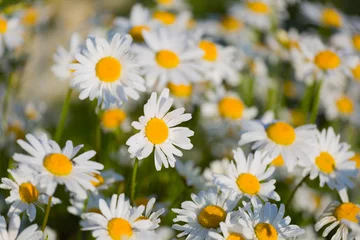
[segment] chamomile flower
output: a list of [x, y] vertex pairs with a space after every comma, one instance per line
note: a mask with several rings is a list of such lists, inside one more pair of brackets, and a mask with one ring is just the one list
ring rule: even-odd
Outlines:
[[124, 177], [121, 175], [115, 172], [114, 170], [110, 169], [111, 170], [104, 171], [100, 173], [97, 173], [93, 174], [97, 181], [91, 181], [95, 188], [95, 193], [97, 193], [99, 191], [106, 190], [113, 186], [116, 182], [120, 182], [124, 180]]
[[180, 31], [178, 30], [183, 31], [188, 29], [192, 27], [195, 23], [196, 22], [192, 19], [192, 15], [191, 12], [187, 11], [181, 11], [180, 13], [176, 14], [172, 12], [163, 10], [160, 9], [153, 12], [152, 16], [152, 20], [153, 20], [159, 25], [164, 28], [175, 29], [173, 30]]
[[305, 125], [295, 128], [294, 128], [289, 124], [283, 121], [274, 121], [265, 125], [257, 121], [244, 121], [242, 125], [243, 129], [239, 143], [240, 146], [244, 145], [248, 143], [253, 143], [252, 148], [263, 151], [268, 154], [271, 159], [274, 159], [281, 155], [290, 173], [298, 163], [299, 160], [309, 159], [313, 150], [313, 145], [315, 141], [315, 133], [316, 125]]
[[239, 218], [240, 218], [239, 213], [238, 211], [234, 211], [227, 214], [225, 222], [221, 222], [220, 224], [221, 234], [220, 234], [216, 232], [210, 232], [209, 234], [213, 239], [220, 240], [244, 240], [245, 238], [243, 235], [243, 228], [237, 223]]
[[332, 189], [336, 188], [338, 190], [345, 188], [354, 188], [354, 183], [350, 180], [357, 175], [356, 163], [354, 161], [350, 161], [350, 158], [354, 156], [354, 152], [350, 152], [350, 145], [344, 142], [340, 142], [340, 135], [336, 135], [332, 127], [315, 132], [316, 140], [312, 145], [316, 154], [311, 157], [308, 161], [300, 161], [300, 165], [304, 167], [303, 174], [304, 176], [309, 174], [311, 180], [319, 177], [321, 188], [326, 184]]
[[157, 4], [157, 6], [159, 9], [174, 10], [178, 10], [176, 11], [182, 10], [187, 8], [188, 6], [186, 2], [187, 1], [181, 0], [155, 0]]
[[141, 238], [141, 235], [147, 232], [151, 228], [152, 224], [149, 220], [141, 219], [141, 215], [144, 210], [145, 206], [140, 206], [136, 208], [132, 208], [128, 200], [126, 200], [124, 194], [118, 195], [120, 196], [114, 194], [111, 199], [110, 206], [102, 199], [99, 200], [100, 213], [86, 213], [82, 215], [83, 219], [81, 223], [83, 231], [92, 231], [92, 236], [98, 240], [113, 239], [147, 239], [145, 238]]
[[103, 104], [103, 107], [108, 108], [111, 104], [115, 104], [119, 106], [124, 102], [128, 101], [129, 97], [136, 100], [140, 97], [138, 91], [142, 92], [146, 90], [144, 80], [139, 73], [139, 66], [137, 62], [136, 55], [132, 52], [131, 47], [132, 39], [130, 35], [125, 35], [115, 34], [109, 42], [103, 38], [88, 38], [86, 41], [86, 50], [75, 55], [76, 59], [79, 63], [71, 64], [71, 69], [74, 69], [73, 77], [73, 85], [80, 90], [79, 98], [83, 100], [87, 98], [91, 100], [98, 98], [98, 104]]
[[101, 116], [101, 123], [104, 130], [109, 132], [116, 131], [125, 121], [127, 117], [127, 115], [125, 111], [123, 109], [115, 107], [113, 107], [104, 111]]
[[210, 232], [220, 232], [220, 223], [225, 221], [227, 214], [233, 210], [237, 203], [234, 194], [227, 192], [219, 193], [216, 188], [210, 188], [206, 191], [201, 191], [198, 195], [194, 194], [191, 194], [192, 201], [186, 201], [181, 204], [181, 209], [172, 209], [172, 211], [179, 215], [174, 220], [175, 223], [180, 222], [184, 222], [184, 225], [174, 224], [173, 227], [175, 230], [182, 231], [176, 237], [186, 237], [186, 239], [191, 239], [208, 240], [212, 239], [209, 235]]
[[335, 34], [331, 36], [330, 40], [330, 44], [336, 48], [352, 52], [360, 52], [360, 33], [352, 33], [347, 31], [343, 31]]
[[187, 187], [195, 187], [195, 189], [199, 190], [203, 189], [203, 188], [205, 184], [204, 180], [201, 174], [201, 168], [196, 166], [194, 162], [190, 160], [185, 161], [185, 163], [182, 161], [178, 160], [176, 163], [175, 167], [179, 175], [183, 177], [185, 179]]
[[286, 239], [293, 238], [299, 236], [305, 231], [296, 225], [290, 225], [291, 218], [288, 216], [284, 217], [285, 209], [284, 204], [281, 204], [279, 209], [276, 204], [271, 204], [270, 202], [262, 203], [253, 198], [249, 204], [244, 202], [244, 208], [239, 208], [241, 218], [239, 218], [239, 224], [244, 228], [243, 233], [247, 240], [248, 239], [262, 240], [269, 239]]
[[77, 216], [81, 216], [83, 213], [87, 213], [91, 212], [100, 213], [99, 206], [99, 200], [104, 198], [105, 197], [100, 194], [89, 194], [88, 198], [86, 199], [82, 199], [84, 198], [79, 199], [76, 195], [72, 195], [69, 200], [70, 204], [71, 205], [67, 207], [67, 211], [72, 214]]
[[45, 188], [46, 195], [53, 196], [58, 184], [64, 184], [69, 191], [75, 193], [81, 198], [87, 198], [86, 190], [95, 190], [95, 188], [91, 181], [95, 182], [99, 181], [92, 174], [99, 174], [98, 170], [103, 169], [103, 165], [97, 162], [89, 161], [96, 153], [92, 150], [75, 157], [78, 152], [84, 145], [81, 145], [74, 147], [72, 141], [67, 141], [65, 146], [62, 150], [60, 147], [55, 141], [49, 140], [44, 133], [39, 139], [30, 134], [26, 134], [26, 138], [28, 142], [21, 140], [17, 141], [21, 148], [25, 150], [29, 155], [14, 153], [13, 158], [16, 162], [27, 165], [35, 171], [37, 180], [40, 184], [40, 187]]
[[[10, 179], [6, 178], [1, 178], [2, 184], [0, 184], [0, 188], [10, 190], [10, 196], [5, 199], [6, 203], [11, 205], [7, 216], [11, 217], [15, 214], [19, 215], [20, 213], [25, 212], [29, 218], [30, 222], [31, 222], [35, 219], [37, 211], [36, 206], [42, 208], [42, 204], [46, 205], [48, 201], [48, 197], [39, 186], [39, 184], [36, 179], [34, 175], [28, 172], [19, 169], [15, 170], [7, 170], [13, 177], [14, 181]], [[60, 203], [60, 199], [52, 198], [52, 204], [56, 204]]]
[[12, 50], [19, 46], [23, 43], [23, 28], [20, 23], [20, 19], [19, 19], [15, 17], [8, 18], [3, 15], [0, 14], [0, 57], [2, 57], [6, 49], [8, 50]]
[[189, 137], [193, 136], [194, 132], [185, 127], [174, 127], [181, 123], [191, 119], [191, 114], [184, 114], [185, 109], [181, 107], [170, 112], [169, 111], [173, 102], [173, 99], [169, 97], [169, 89], [164, 89], [158, 98], [157, 93], [153, 92], [150, 98], [144, 106], [144, 116], [140, 116], [139, 121], [133, 121], [132, 126], [137, 130], [141, 131], [129, 138], [125, 144], [129, 146], [128, 153], [135, 155], [139, 160], [147, 157], [154, 151], [155, 168], [159, 171], [163, 164], [165, 168], [171, 167], [175, 167], [176, 160], [174, 156], [182, 156], [182, 152], [177, 147], [188, 150], [192, 148], [193, 146], [190, 141]]
[[152, 224], [151, 228], [150, 226], [149, 229], [150, 230], [154, 230], [158, 228], [160, 223], [161, 222], [160, 217], [165, 211], [165, 208], [162, 208], [156, 211], [153, 211], [154, 205], [156, 200], [155, 198], [151, 198], [146, 205], [143, 214], [138, 218], [141, 219], [145, 219], [149, 220]]
[[346, 194], [340, 193], [341, 201], [342, 202], [334, 201], [328, 205], [324, 212], [317, 220], [315, 225], [315, 229], [317, 232], [324, 227], [328, 225], [324, 230], [322, 234], [323, 237], [327, 237], [331, 231], [337, 228], [336, 232], [331, 238], [331, 240], [347, 239], [349, 231], [348, 225], [343, 223], [344, 220], [357, 224], [359, 224], [360, 216], [360, 205], [350, 202]]
[[143, 32], [144, 39], [147, 47], [143, 46], [139, 46], [135, 49], [139, 55], [139, 62], [142, 66], [142, 70], [146, 79], [146, 83], [150, 90], [153, 89], [161, 89], [169, 83], [170, 81], [176, 84], [186, 84], [199, 81], [203, 78], [203, 69], [201, 65], [201, 59], [203, 55], [203, 51], [199, 48], [190, 46], [189, 41], [185, 38], [189, 37], [184, 33], [162, 28], [155, 31], [147, 32]]
[[8, 227], [4, 217], [0, 215], [0, 240], [42, 240], [43, 238], [43, 232], [39, 230], [38, 231], [38, 226], [35, 224], [31, 225], [23, 230], [19, 233], [21, 222], [21, 220], [19, 216], [15, 214], [11, 218], [9, 222]]
[[247, 158], [246, 158], [241, 148], [239, 148], [234, 151], [234, 161], [231, 162], [227, 170], [226, 174], [214, 174], [213, 183], [221, 188], [219, 189], [224, 189], [235, 192], [239, 200], [243, 195], [249, 198], [256, 197], [260, 198], [267, 202], [268, 198], [279, 201], [280, 197], [275, 191], [275, 179], [268, 180], [275, 171], [275, 167], [266, 168], [272, 160], [268, 157], [257, 150], [254, 155], [250, 153]]
[[207, 183], [207, 184], [212, 185], [213, 183], [213, 175], [214, 173], [219, 174], [226, 174], [228, 168], [230, 164], [230, 160], [228, 158], [224, 158], [221, 160], [215, 160], [210, 163], [209, 167], [204, 170], [203, 175]]
[[57, 50], [53, 57], [53, 59], [55, 63], [52, 67], [51, 69], [55, 76], [62, 80], [68, 80], [72, 77], [72, 73], [75, 72], [71, 69], [70, 68], [70, 64], [75, 63], [77, 63], [77, 60], [75, 59], [75, 55], [79, 53], [81, 49], [81, 42], [80, 37], [78, 33], [73, 33], [71, 36], [69, 44], [69, 48], [68, 50], [62, 46], [58, 46]]
[[143, 42], [144, 40], [142, 33], [144, 31], [148, 31], [156, 27], [157, 25], [151, 17], [150, 11], [142, 5], [140, 4], [136, 4], [132, 7], [129, 18], [119, 17], [115, 19], [114, 24], [115, 28], [121, 32], [125, 32], [132, 36], [133, 40], [137, 42]]

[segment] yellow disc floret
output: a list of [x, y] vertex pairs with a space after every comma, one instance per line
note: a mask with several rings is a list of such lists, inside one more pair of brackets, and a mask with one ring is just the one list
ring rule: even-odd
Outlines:
[[221, 25], [226, 31], [231, 32], [235, 32], [243, 28], [244, 24], [240, 21], [234, 17], [230, 16], [227, 16], [223, 18], [221, 22]]
[[98, 180], [96, 181], [91, 181], [92, 185], [96, 187], [98, 187], [104, 184], [105, 182], [104, 178], [99, 174], [95, 174], [92, 176]]
[[54, 153], [46, 156], [43, 162], [43, 166], [51, 173], [57, 176], [65, 176], [69, 175], [72, 171], [73, 165], [69, 158], [66, 156], [62, 154], [58, 153]]
[[120, 218], [114, 218], [109, 221], [107, 226], [110, 237], [114, 240], [126, 239], [132, 236], [133, 235], [133, 231], [131, 226], [129, 222], [127, 220]]
[[113, 57], [104, 57], [97, 62], [95, 69], [96, 71], [96, 75], [101, 81], [106, 82], [113, 82], [119, 79], [121, 75], [122, 70], [122, 66], [119, 60]]
[[344, 115], [351, 115], [354, 111], [354, 105], [352, 101], [349, 97], [345, 96], [343, 96], [338, 99], [337, 98], [336, 104], [338, 111]]
[[0, 16], [0, 34], [2, 34], [6, 33], [8, 25], [7, 20]]
[[101, 119], [102, 125], [107, 129], [115, 129], [119, 127], [122, 124], [126, 117], [126, 113], [120, 109], [116, 108], [114, 109], [110, 109], [104, 112]]
[[38, 199], [39, 193], [37, 189], [34, 185], [29, 182], [25, 182], [27, 183], [22, 183], [19, 187], [19, 191], [20, 199], [24, 202], [28, 204], [35, 202]]
[[360, 34], [357, 34], [353, 36], [352, 40], [354, 48], [358, 51], [360, 51]]
[[166, 25], [170, 25], [174, 23], [176, 19], [176, 15], [172, 13], [164, 11], [156, 11], [155, 13], [154, 11], [153, 18], [155, 19]]
[[280, 167], [284, 166], [285, 163], [283, 158], [282, 155], [280, 155], [274, 159], [271, 164], [276, 167]]
[[214, 61], [217, 59], [217, 48], [215, 43], [208, 41], [204, 40], [199, 43], [199, 47], [204, 51], [203, 59], [209, 61], [213, 62]]
[[343, 203], [336, 207], [334, 211], [334, 215], [339, 221], [344, 219], [350, 221], [357, 223], [359, 221], [357, 217], [359, 216], [360, 209], [356, 204], [349, 202], [345, 203]]
[[169, 129], [167, 125], [162, 119], [157, 118], [153, 118], [149, 120], [145, 128], [145, 134], [151, 143], [156, 144], [161, 144], [167, 140], [168, 138], [169, 133]]
[[324, 173], [329, 174], [333, 172], [335, 168], [335, 159], [327, 152], [321, 152], [319, 156], [316, 157], [315, 162], [319, 169]]
[[226, 217], [226, 211], [220, 207], [215, 205], [210, 205], [205, 207], [201, 210], [201, 211], [198, 216], [198, 221], [202, 227], [203, 226], [205, 228], [218, 228], [220, 223], [224, 221]]
[[192, 85], [190, 84], [177, 84], [169, 82], [168, 87], [171, 93], [172, 94], [177, 97], [183, 98], [190, 97], [192, 93]]
[[325, 70], [330, 70], [338, 68], [341, 63], [341, 60], [337, 54], [332, 51], [328, 50], [323, 50], [325, 51], [321, 51], [315, 56], [314, 61], [315, 63], [320, 69]]
[[236, 181], [236, 183], [239, 189], [244, 193], [248, 194], [253, 195], [257, 194], [260, 190], [260, 183], [257, 177], [249, 173], [243, 173], [239, 175]]
[[162, 50], [156, 53], [156, 60], [159, 65], [164, 68], [169, 69], [175, 68], [180, 64], [180, 60], [178, 56], [175, 52], [168, 50]]
[[355, 153], [355, 155], [351, 158], [350, 159], [350, 160], [355, 162], [356, 164], [356, 168], [358, 168], [359, 170], [360, 166], [360, 153]]
[[253, 12], [257, 13], [258, 14], [268, 14], [270, 11], [270, 9], [268, 5], [260, 1], [252, 1], [254, 2], [249, 2], [247, 3], [247, 7]]
[[255, 234], [258, 240], [277, 240], [278, 238], [278, 234], [274, 226], [268, 223], [258, 223], [255, 227]]
[[242, 101], [239, 99], [235, 97], [228, 96], [221, 99], [218, 104], [218, 108], [220, 115], [224, 118], [234, 119], [233, 120], [239, 119], [243, 116], [243, 112], [245, 108], [245, 107]]
[[334, 9], [330, 8], [325, 8], [322, 13], [322, 16], [321, 16], [323, 24], [331, 27], [335, 27], [337, 28], [342, 26], [342, 18], [338, 12]]
[[143, 42], [144, 40], [142, 33], [145, 29], [145, 31], [149, 31], [151, 29], [147, 26], [143, 25], [133, 26], [129, 31], [129, 33], [133, 38], [134, 40], [139, 42]]
[[294, 129], [292, 126], [285, 122], [277, 122], [272, 124], [266, 129], [267, 135], [271, 140], [278, 144], [283, 145], [290, 145], [294, 142], [296, 138], [296, 134]]
[[355, 80], [360, 81], [360, 64], [358, 64], [353, 68], [351, 69], [353, 76]]

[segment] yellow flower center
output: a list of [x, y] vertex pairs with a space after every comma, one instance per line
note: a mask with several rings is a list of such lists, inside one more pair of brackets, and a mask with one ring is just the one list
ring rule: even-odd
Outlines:
[[347, 220], [357, 223], [358, 223], [358, 221], [357, 217], [360, 211], [360, 209], [356, 204], [348, 202], [349, 203], [343, 203], [336, 207], [334, 211], [334, 215], [339, 221], [344, 219]]
[[325, 8], [322, 13], [322, 20], [323, 24], [329, 26], [333, 27], [337, 27], [337, 28], [341, 26], [342, 24], [342, 19], [338, 12], [334, 9], [330, 8]]
[[274, 159], [271, 164], [276, 167], [280, 167], [284, 166], [285, 163], [283, 158], [282, 155], [280, 155]]
[[170, 91], [174, 96], [179, 97], [187, 97], [191, 96], [192, 92], [192, 85], [188, 84], [175, 84], [170, 82], [168, 85], [168, 87]]
[[114, 240], [127, 239], [127, 238], [132, 236], [133, 235], [133, 231], [131, 226], [129, 222], [127, 220], [120, 218], [113, 218], [108, 222], [108, 226], [107, 226], [110, 237]]
[[360, 64], [357, 64], [355, 68], [351, 69], [353, 75], [355, 79], [356, 80], [360, 81]]
[[296, 126], [300, 126], [304, 124], [305, 124], [306, 120], [306, 116], [303, 111], [297, 110], [291, 110], [290, 115], [291, 113], [291, 117], [292, 123]]
[[215, 205], [209, 205], [202, 209], [198, 216], [198, 221], [202, 227], [203, 226], [205, 228], [218, 228], [220, 223], [224, 221], [226, 217], [226, 211], [220, 207]]
[[103, 126], [107, 129], [114, 129], [120, 126], [124, 120], [125, 120], [126, 116], [125, 112], [120, 109], [116, 108], [117, 109], [110, 109], [104, 112], [104, 113], [101, 120]]
[[37, 201], [39, 193], [36, 187], [30, 183], [28, 182], [24, 183], [22, 183], [19, 187], [19, 191], [20, 199], [24, 202], [29, 204], [34, 202]]
[[173, 4], [173, 1], [175, 0], [157, 0], [158, 4], [165, 5], [169, 5]]
[[156, 144], [160, 144], [164, 142], [168, 139], [169, 131], [169, 129], [165, 122], [161, 119], [157, 118], [151, 118], [153, 119], [149, 120], [145, 128], [145, 134], [151, 143]]
[[345, 115], [351, 115], [354, 111], [354, 106], [352, 101], [349, 97], [343, 96], [336, 101], [336, 105], [339, 112]]
[[154, 11], [153, 18], [155, 19], [166, 25], [170, 25], [174, 23], [176, 19], [176, 15], [172, 13], [164, 11], [156, 11], [155, 13]]
[[222, 26], [226, 31], [233, 32], [240, 30], [242, 27], [243, 29], [244, 24], [240, 21], [234, 17], [230, 16], [227, 16], [222, 19], [221, 24]]
[[248, 173], [243, 173], [239, 175], [236, 181], [236, 183], [239, 189], [243, 192], [247, 194], [253, 195], [257, 194], [260, 190], [260, 183], [256, 176], [253, 175]]
[[293, 82], [289, 80], [284, 82], [284, 92], [285, 96], [290, 98], [295, 96], [296, 94], [296, 87], [294, 83], [293, 85]]
[[253, 2], [249, 2], [247, 3], [247, 7], [252, 11], [258, 14], [268, 14], [270, 11], [270, 9], [268, 5], [260, 1], [255, 1]]
[[160, 51], [156, 53], [156, 60], [159, 65], [164, 68], [169, 69], [175, 68], [180, 64], [180, 60], [176, 53], [172, 51], [168, 50], [160, 50]]
[[237, 233], [230, 233], [228, 237], [227, 236], [226, 240], [245, 240], [245, 238], [241, 235]]
[[135, 26], [129, 30], [129, 34], [132, 36], [134, 40], [139, 42], [143, 42], [144, 40], [142, 33], [143, 30], [148, 31], [151, 29], [147, 26], [141, 25], [137, 25], [139, 26]]
[[278, 238], [278, 234], [275, 228], [271, 224], [267, 223], [258, 223], [255, 227], [255, 235], [256, 235], [258, 240], [277, 240]]
[[25, 132], [22, 125], [19, 121], [15, 121], [14, 123], [10, 123], [6, 130], [6, 131], [9, 135], [14, 134], [17, 141], [19, 139], [24, 139], [25, 135]]
[[335, 160], [329, 153], [325, 152], [321, 152], [319, 156], [316, 157], [315, 162], [319, 169], [323, 172], [327, 174], [329, 174], [333, 172], [335, 167]]
[[25, 13], [23, 17], [22, 18], [22, 23], [25, 25], [32, 26], [36, 24], [38, 20], [39, 16], [39, 12], [34, 8], [29, 8]]
[[341, 61], [338, 55], [335, 53], [329, 50], [325, 50], [320, 52], [315, 56], [314, 60], [315, 64], [321, 69], [323, 70], [336, 69], [341, 63]]
[[354, 46], [356, 50], [360, 51], [360, 34], [355, 34], [357, 35], [354, 35], [352, 39], [353, 43]]
[[6, 19], [5, 19], [1, 17], [0, 18], [0, 34], [2, 34], [6, 33], [7, 29], [7, 23]]
[[100, 59], [96, 65], [96, 75], [101, 81], [106, 82], [113, 82], [119, 79], [121, 75], [122, 70], [122, 66], [120, 62], [120, 61], [113, 57], [105, 57], [101, 59]]
[[224, 97], [218, 104], [218, 108], [220, 115], [224, 118], [234, 119], [233, 120], [239, 119], [242, 117], [245, 107], [241, 100], [235, 97]]
[[282, 122], [277, 122], [272, 124], [266, 129], [267, 135], [271, 140], [278, 144], [283, 145], [290, 145], [294, 142], [296, 138], [296, 134], [294, 128], [290, 125], [288, 123]]
[[65, 176], [69, 175], [72, 171], [73, 165], [69, 158], [62, 154], [57, 153], [53, 153], [45, 157], [45, 158], [43, 162], [43, 166], [51, 173], [57, 176]]
[[199, 43], [199, 47], [204, 51], [203, 59], [209, 61], [215, 61], [217, 58], [217, 48], [215, 44], [209, 41], [204, 40]]
[[356, 164], [356, 168], [360, 168], [360, 153], [355, 153], [355, 155], [351, 158], [350, 159], [350, 160], [355, 162]]
[[96, 187], [102, 186], [101, 185], [105, 182], [103, 177], [99, 174], [94, 174], [93, 177], [94, 177], [99, 181], [91, 181], [92, 185]]

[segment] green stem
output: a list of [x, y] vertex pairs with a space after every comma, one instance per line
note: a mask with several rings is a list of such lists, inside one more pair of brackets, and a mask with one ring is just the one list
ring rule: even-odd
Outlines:
[[305, 115], [306, 117], [309, 112], [310, 112], [310, 108], [311, 98], [313, 91], [314, 83], [309, 85], [307, 85], [305, 91], [304, 96], [301, 103], [301, 109]]
[[16, 73], [14, 72], [12, 72], [9, 78], [8, 83], [4, 96], [3, 101], [2, 118], [2, 128], [4, 132], [7, 124], [8, 107], [9, 103], [9, 99], [12, 88], [13, 83], [15, 78]]
[[139, 160], [136, 157], [135, 162], [133, 168], [132, 178], [131, 183], [131, 190], [130, 199], [132, 203], [134, 202], [136, 183], [136, 177], [138, 165]]
[[321, 80], [314, 86], [315, 91], [314, 95], [315, 94], [314, 98], [313, 105], [310, 117], [309, 122], [315, 124], [316, 122], [319, 107], [320, 99], [320, 95], [322, 84], [322, 80]]
[[301, 185], [308, 179], [309, 175], [309, 174], [307, 175], [299, 182], [291, 193], [287, 200], [285, 204], [285, 206], [289, 206], [289, 205], [291, 202], [296, 192]]
[[97, 124], [96, 128], [95, 145], [96, 153], [97, 151], [96, 158], [99, 163], [100, 162], [102, 161], [101, 156], [101, 147], [102, 133], [100, 121], [98, 121]]
[[63, 133], [63, 131], [67, 117], [70, 105], [70, 103], [72, 92], [72, 88], [69, 88], [64, 102], [62, 108], [61, 114], [60, 116], [60, 120], [58, 123], [56, 130], [54, 139], [56, 142], [60, 141]]
[[46, 227], [49, 216], [50, 211], [51, 207], [52, 196], [49, 196], [47, 205], [45, 214], [41, 230], [42, 230], [43, 233]]

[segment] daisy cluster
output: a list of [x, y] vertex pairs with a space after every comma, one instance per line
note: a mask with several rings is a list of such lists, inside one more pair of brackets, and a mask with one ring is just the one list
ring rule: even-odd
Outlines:
[[[53, 59], [49, 67], [45, 62], [41, 68], [53, 82], [50, 87], [37, 86], [35, 93], [27, 94], [25, 81], [32, 64], [32, 49], [41, 37], [59, 27], [62, 31], [72, 25], [65, 21], [59, 24], [59, 12], [64, 11], [57, 4], [44, 2], [11, 4], [0, 0], [0, 79], [1, 113], [0, 150], [0, 240], [49, 240], [62, 239], [145, 240], [149, 239], [224, 240], [326, 239], [337, 240], [360, 239], [360, 196], [358, 191], [360, 162], [360, 107], [360, 17], [346, 15], [333, 6], [293, 0], [252, 0], [230, 1], [221, 14], [209, 12], [201, 19], [189, 0], [156, 0], [148, 5], [136, 2], [125, 16], [98, 11], [96, 15], [73, 27], [66, 45], [59, 45], [50, 54], [44, 45], [41, 50]], [[43, 91], [51, 95], [57, 91], [59, 85], [67, 89], [66, 97], [35, 99]], [[302, 19], [298, 25], [293, 23], [296, 18]]]

